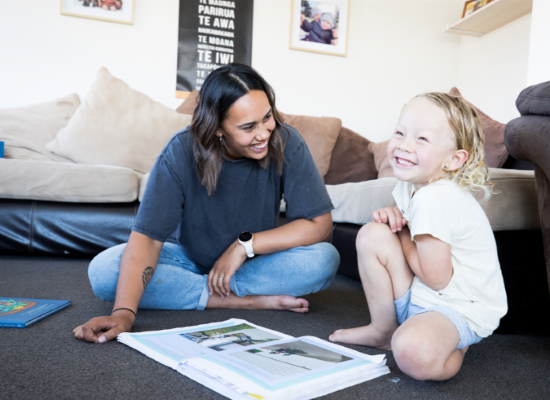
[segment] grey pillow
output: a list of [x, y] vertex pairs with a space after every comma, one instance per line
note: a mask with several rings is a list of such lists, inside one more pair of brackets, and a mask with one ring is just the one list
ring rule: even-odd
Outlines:
[[528, 115], [533, 115], [550, 116], [550, 81], [534, 85], [523, 90], [519, 95], [516, 101], [517, 108], [521, 115], [525, 116]]

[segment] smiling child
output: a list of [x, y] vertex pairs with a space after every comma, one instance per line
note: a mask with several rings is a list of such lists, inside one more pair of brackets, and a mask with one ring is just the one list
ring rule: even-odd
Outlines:
[[487, 169], [483, 163], [484, 141], [481, 123], [474, 109], [460, 97], [442, 93], [429, 93], [415, 97], [403, 109], [394, 134], [389, 143], [387, 153], [395, 175], [399, 181], [393, 193], [397, 205], [373, 212], [373, 222], [363, 226], [356, 240], [359, 270], [371, 317], [370, 325], [352, 329], [338, 330], [330, 336], [330, 340], [392, 350], [399, 368], [411, 377], [422, 380], [442, 380], [450, 378], [458, 372], [468, 347], [491, 335], [507, 311], [507, 301], [494, 238], [489, 222], [482, 208], [471, 194], [473, 190], [485, 191], [485, 197], [491, 196], [491, 185], [487, 183]]

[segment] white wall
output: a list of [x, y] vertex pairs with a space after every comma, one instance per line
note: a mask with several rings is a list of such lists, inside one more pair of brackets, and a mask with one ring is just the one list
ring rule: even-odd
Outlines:
[[549, 49], [550, 37], [550, 0], [534, 0], [533, 7], [529, 48], [529, 65], [527, 79], [528, 86], [543, 82], [550, 81], [550, 53]]
[[466, 36], [461, 36], [459, 56], [459, 69], [457, 85], [463, 96], [484, 112], [497, 121], [505, 123], [519, 116], [515, 103], [518, 94], [526, 87], [527, 81], [529, 50], [529, 39], [531, 27], [531, 13], [520, 18], [479, 38]]
[[[408, 99], [420, 92], [436, 90], [446, 91], [457, 84], [460, 40], [459, 36], [442, 33], [446, 23], [455, 21], [461, 13], [463, 0], [351, 0], [348, 54], [346, 58], [289, 50], [291, 0], [255, 0], [253, 65], [272, 84], [278, 96], [280, 109], [286, 113], [338, 117], [350, 128], [375, 141], [383, 140], [390, 135], [402, 106]], [[178, 9], [179, 0], [136, 0], [135, 25], [126, 25], [59, 15], [60, 0], [0, 0], [0, 108], [6, 108], [46, 101], [75, 91], [83, 98], [94, 80], [99, 67], [104, 66], [131, 86], [174, 109], [182, 102], [175, 98]]]
[[177, 48], [178, 0], [136, 0], [135, 26], [60, 15], [60, 0], [0, 0], [0, 107], [18, 106], [49, 100], [75, 92], [83, 98], [94, 81], [100, 66], [106, 66], [113, 75], [122, 79], [132, 87], [174, 109], [182, 101], [175, 99]]

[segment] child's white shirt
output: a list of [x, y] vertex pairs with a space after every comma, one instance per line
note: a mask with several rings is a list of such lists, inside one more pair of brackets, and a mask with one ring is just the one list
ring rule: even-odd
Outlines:
[[444, 289], [438, 290], [431, 289], [415, 276], [411, 288], [411, 302], [423, 308], [439, 305], [451, 308], [464, 317], [476, 334], [481, 337], [487, 337], [498, 327], [500, 319], [507, 313], [507, 300], [494, 237], [490, 224], [482, 208], [471, 194], [460, 189], [456, 183], [442, 179], [419, 189], [416, 193], [412, 183], [400, 181], [393, 191], [393, 196], [409, 227], [412, 240], [419, 235], [428, 234], [450, 245], [453, 270], [453, 275], [449, 283]]

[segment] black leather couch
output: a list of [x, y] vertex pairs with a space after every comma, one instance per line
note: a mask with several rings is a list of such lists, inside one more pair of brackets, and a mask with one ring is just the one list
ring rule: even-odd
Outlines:
[[[105, 249], [127, 241], [139, 206], [139, 202], [129, 203], [66, 203], [24, 200], [0, 199], [0, 254], [14, 254], [59, 257], [76, 257], [91, 258]], [[539, 229], [534, 231], [505, 231], [495, 232], [499, 257], [508, 296], [509, 312], [503, 319], [498, 331], [502, 333], [550, 333], [550, 324], [541, 324], [541, 312], [550, 309], [550, 297], [548, 288], [541, 233]], [[354, 279], [359, 279], [357, 267], [357, 255], [355, 247], [355, 238], [361, 226], [352, 224], [334, 223], [331, 241], [341, 255], [340, 273]], [[511, 169], [533, 169], [533, 164], [510, 157], [503, 167]], [[280, 223], [285, 223], [286, 219], [283, 214]]]

